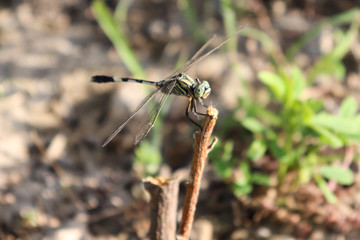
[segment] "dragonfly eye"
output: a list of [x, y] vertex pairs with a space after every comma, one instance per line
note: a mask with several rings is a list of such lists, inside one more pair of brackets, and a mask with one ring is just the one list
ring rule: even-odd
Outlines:
[[211, 88], [209, 82], [207, 81], [203, 81], [203, 82], [195, 87], [195, 89], [194, 94], [196, 98], [205, 99], [206, 99], [211, 92]]

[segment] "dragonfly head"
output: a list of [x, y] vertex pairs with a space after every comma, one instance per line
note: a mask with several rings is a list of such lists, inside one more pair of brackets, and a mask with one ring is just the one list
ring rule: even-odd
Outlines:
[[[196, 86], [194, 90], [194, 94], [195, 98], [200, 99], [206, 99], [211, 92], [211, 88], [209, 83], [208, 81], [204, 81], [202, 82]], [[198, 78], [197, 81], [199, 81]]]

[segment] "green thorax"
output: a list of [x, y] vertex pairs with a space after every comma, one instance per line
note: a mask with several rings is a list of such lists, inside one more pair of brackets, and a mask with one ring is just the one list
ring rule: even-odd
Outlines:
[[[171, 94], [179, 95], [180, 96], [193, 97], [197, 99], [199, 98], [204, 99], [210, 94], [211, 90], [209, 83], [206, 81], [202, 81], [202, 82], [198, 79], [195, 80], [186, 74], [181, 73], [171, 78], [173, 79], [169, 81], [175, 80], [177, 82], [172, 90]], [[165, 81], [161, 81], [156, 84], [158, 88], [162, 87], [164, 85]]]

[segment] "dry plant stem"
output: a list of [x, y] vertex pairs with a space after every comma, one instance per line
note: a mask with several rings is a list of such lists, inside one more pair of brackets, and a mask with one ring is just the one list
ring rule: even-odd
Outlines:
[[179, 180], [177, 178], [171, 179], [166, 179], [159, 177], [155, 179], [151, 177], [144, 179], [143, 182], [146, 190], [150, 193], [151, 197], [150, 204], [151, 212], [151, 216], [150, 239], [155, 240], [175, 240], [176, 234], [176, 215], [178, 199]]
[[188, 239], [191, 230], [196, 208], [204, 167], [206, 163], [207, 159], [207, 154], [212, 148], [216, 142], [216, 140], [209, 145], [210, 138], [218, 116], [218, 112], [213, 106], [209, 106], [207, 110], [207, 115], [203, 121], [201, 129], [197, 134], [195, 141], [195, 145], [194, 152], [191, 169], [190, 177], [184, 204], [182, 217], [179, 228], [179, 234], [178, 238], [184, 239]]

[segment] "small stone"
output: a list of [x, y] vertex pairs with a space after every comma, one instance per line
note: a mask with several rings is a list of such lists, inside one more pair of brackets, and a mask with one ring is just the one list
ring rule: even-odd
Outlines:
[[261, 228], [257, 229], [256, 234], [258, 237], [267, 239], [268, 238], [271, 236], [271, 232], [269, 228], [265, 227], [259, 227]]

